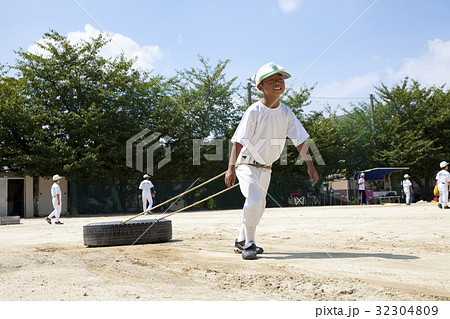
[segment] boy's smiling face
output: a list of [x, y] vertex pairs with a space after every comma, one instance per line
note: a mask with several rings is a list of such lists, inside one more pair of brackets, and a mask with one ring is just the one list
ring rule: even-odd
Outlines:
[[264, 93], [265, 96], [271, 96], [278, 97], [282, 95], [285, 91], [285, 86], [284, 77], [281, 73], [277, 73], [263, 80], [257, 87], [260, 91]]

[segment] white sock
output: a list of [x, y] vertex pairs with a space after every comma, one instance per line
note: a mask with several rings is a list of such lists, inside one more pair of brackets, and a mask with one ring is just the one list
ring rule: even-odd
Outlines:
[[240, 242], [245, 240], [245, 226], [243, 223], [241, 226], [240, 232], [237, 238], [237, 241]]
[[256, 226], [249, 226], [245, 225], [245, 244], [251, 242], [255, 243], [255, 240]]

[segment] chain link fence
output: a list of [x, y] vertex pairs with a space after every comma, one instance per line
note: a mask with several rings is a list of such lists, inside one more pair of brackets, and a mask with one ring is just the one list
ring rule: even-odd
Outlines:
[[[87, 215], [138, 213], [142, 212], [142, 201], [138, 198], [140, 181], [111, 181], [92, 179], [69, 181], [69, 210], [72, 215], [82, 214]], [[320, 182], [314, 187], [310, 187], [310, 181], [304, 177], [294, 176], [272, 176], [267, 198], [267, 207], [291, 206], [289, 199], [290, 193], [298, 193], [305, 197], [304, 205], [328, 205], [327, 195], [322, 193]], [[225, 189], [223, 177], [212, 182], [156, 209], [156, 212], [176, 210], [196, 202]], [[242, 209], [244, 202], [244, 198], [237, 187], [218, 196], [193, 207], [188, 210], [213, 210]], [[153, 206], [163, 202], [205, 181], [203, 180], [185, 180], [181, 181], [152, 181], [155, 187], [156, 195]], [[319, 202], [309, 199], [313, 194]]]

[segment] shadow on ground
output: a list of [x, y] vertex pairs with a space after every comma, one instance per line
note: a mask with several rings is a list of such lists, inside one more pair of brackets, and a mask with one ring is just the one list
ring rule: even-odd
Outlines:
[[372, 257], [376, 258], [395, 259], [420, 259], [420, 257], [411, 255], [401, 255], [385, 253], [354, 253], [342, 252], [344, 253], [336, 252], [331, 253], [321, 252], [297, 253], [279, 253], [274, 252], [270, 253], [265, 253], [262, 255], [257, 256], [261, 258], [286, 259], [327, 259], [356, 258], [365, 258]]

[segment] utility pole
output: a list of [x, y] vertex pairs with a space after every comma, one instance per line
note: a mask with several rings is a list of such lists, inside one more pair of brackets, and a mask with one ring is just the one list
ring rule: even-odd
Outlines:
[[248, 79], [249, 81], [247, 85], [248, 96], [247, 103], [248, 101], [248, 106], [252, 105], [252, 101], [251, 92], [252, 85], [250, 81], [250, 79]]
[[371, 118], [372, 132], [376, 131], [375, 130], [374, 113], [374, 98], [373, 94], [370, 94], [370, 98], [371, 112]]

